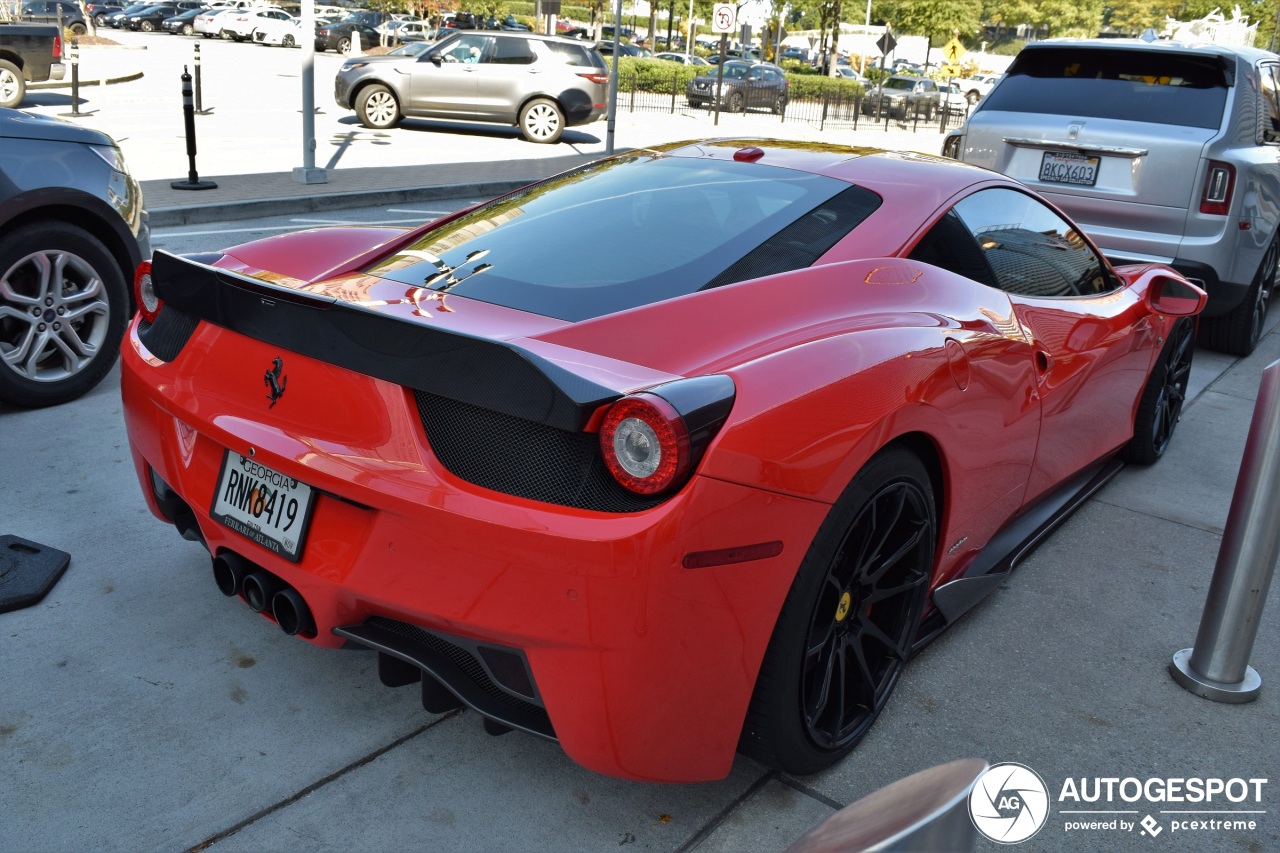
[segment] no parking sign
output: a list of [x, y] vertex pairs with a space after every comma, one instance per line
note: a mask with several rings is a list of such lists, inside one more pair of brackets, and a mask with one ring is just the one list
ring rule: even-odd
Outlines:
[[712, 19], [712, 30], [716, 33], [726, 34], [734, 32], [736, 28], [736, 6], [732, 4], [715, 4]]

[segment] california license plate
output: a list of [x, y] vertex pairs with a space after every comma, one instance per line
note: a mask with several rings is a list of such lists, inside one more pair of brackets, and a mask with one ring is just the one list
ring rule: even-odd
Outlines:
[[1039, 177], [1039, 181], [1087, 186], [1095, 186], [1097, 179], [1097, 173], [1100, 161], [1099, 157], [1075, 153], [1057, 152], [1047, 152], [1043, 154]]
[[309, 485], [280, 473], [238, 453], [229, 450], [225, 452], [211, 511], [213, 518], [240, 534], [273, 552], [293, 562], [300, 559], [311, 511], [313, 490]]

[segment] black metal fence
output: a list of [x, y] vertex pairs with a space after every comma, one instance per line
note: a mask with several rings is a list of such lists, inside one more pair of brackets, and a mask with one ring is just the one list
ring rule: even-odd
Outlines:
[[[745, 111], [747, 115], [756, 116], [763, 122], [805, 122], [820, 129], [846, 130], [864, 128], [933, 132], [943, 132], [961, 125], [966, 120], [969, 106], [965, 101], [945, 109], [933, 104], [920, 104], [908, 109], [903, 115], [891, 117], [880, 113], [873, 99], [866, 99], [861, 91], [847, 91], [843, 87], [825, 91], [816, 98], [792, 98], [780, 116], [766, 109]], [[651, 83], [642, 90], [638, 74], [622, 74], [619, 79], [618, 108], [620, 112], [706, 114], [709, 108], [691, 106], [686, 97], [686, 78], [676, 75], [656, 87]]]

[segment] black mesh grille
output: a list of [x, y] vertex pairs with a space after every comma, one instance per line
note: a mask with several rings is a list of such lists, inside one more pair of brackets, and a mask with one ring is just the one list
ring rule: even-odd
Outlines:
[[537, 501], [583, 509], [616, 513], [637, 512], [660, 504], [666, 497], [644, 497], [629, 492], [608, 475], [595, 434], [567, 431], [416, 390], [415, 397], [427, 439], [440, 463], [456, 476], [484, 488]]
[[544, 708], [521, 700], [494, 684], [479, 661], [469, 651], [417, 626], [382, 617], [371, 617], [367, 624], [381, 628], [422, 646], [449, 660], [472, 682], [492, 698], [525, 713], [549, 722], [549, 718]]
[[184, 313], [167, 305], [162, 307], [154, 323], [149, 324], [144, 321], [139, 325], [138, 334], [142, 342], [152, 354], [166, 362], [171, 362], [175, 360], [194, 332], [199, 322], [198, 318]]

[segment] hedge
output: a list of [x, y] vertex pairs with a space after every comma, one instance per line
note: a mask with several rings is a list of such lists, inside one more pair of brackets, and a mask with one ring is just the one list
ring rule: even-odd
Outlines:
[[[620, 87], [629, 90], [633, 78], [636, 91], [669, 93], [675, 79], [679, 91], [683, 91], [689, 80], [702, 74], [715, 74], [715, 66], [689, 66], [667, 61], [645, 58], [623, 57], [619, 63]], [[846, 98], [860, 94], [864, 90], [861, 85], [852, 81], [807, 74], [784, 74], [790, 82], [790, 99], [795, 100], [821, 100], [824, 93], [841, 94]]]

